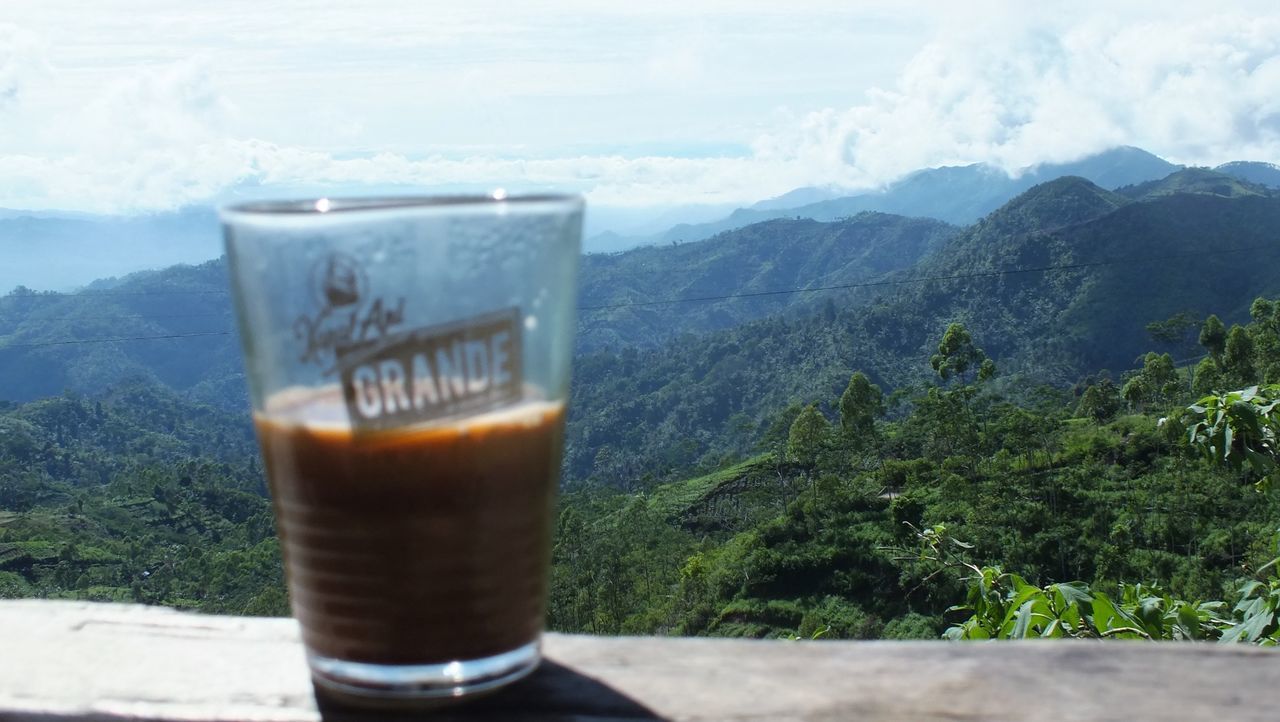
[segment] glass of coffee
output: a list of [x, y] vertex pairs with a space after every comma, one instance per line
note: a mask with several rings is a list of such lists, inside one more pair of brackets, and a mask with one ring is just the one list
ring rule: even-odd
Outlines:
[[537, 666], [547, 588], [552, 510], [560, 470], [583, 207], [581, 199], [569, 196], [506, 197], [498, 193], [485, 197], [368, 199], [246, 203], [222, 210], [228, 263], [257, 431], [271, 489], [291, 600], [317, 687], [350, 701], [411, 703], [480, 693], [519, 679]]

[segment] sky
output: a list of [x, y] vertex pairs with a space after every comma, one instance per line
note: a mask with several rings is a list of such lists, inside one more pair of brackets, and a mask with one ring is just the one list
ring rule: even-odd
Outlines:
[[301, 0], [0, 0], [0, 208], [131, 214], [250, 196], [373, 191], [562, 190], [584, 193], [592, 205], [647, 213], [660, 207], [744, 205], [803, 186], [877, 188], [919, 168], [986, 161], [1014, 173], [1038, 163], [1068, 161], [1118, 145], [1136, 145], [1177, 163], [1209, 165], [1240, 159], [1280, 162], [1280, 2], [1221, 2], [1035, 3], [985, 1], [962, 3], [716, 1], [578, 2], [305, 2]]

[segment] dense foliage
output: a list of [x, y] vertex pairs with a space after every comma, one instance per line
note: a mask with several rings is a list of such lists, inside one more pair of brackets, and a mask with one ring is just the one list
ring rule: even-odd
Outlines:
[[[1280, 228], [1280, 198], [1259, 196], [1161, 195], [1137, 203], [1076, 178], [1065, 178], [1033, 188], [981, 222], [964, 230], [908, 271], [893, 274], [894, 285], [850, 290], [817, 303], [710, 334], [682, 336], [658, 348], [604, 350], [580, 356], [575, 366], [567, 474], [630, 488], [649, 473], [657, 480], [672, 481], [691, 464], [705, 472], [744, 454], [788, 404], [838, 397], [852, 373], [860, 371], [884, 389], [904, 389], [932, 378], [929, 363], [949, 325], [960, 321], [1002, 371], [997, 385], [1014, 398], [1042, 384], [1100, 386], [1098, 393], [1148, 351], [1178, 367], [1199, 358], [1206, 351], [1177, 319], [1202, 319], [1215, 312], [1235, 326], [1248, 320], [1254, 298], [1280, 294], [1280, 281], [1269, 271], [1275, 251], [1274, 229]], [[1271, 343], [1238, 334], [1229, 354], [1225, 328], [1221, 353], [1206, 360], [1197, 389], [1238, 380], [1250, 371], [1231, 359], [1247, 357], [1246, 344]], [[679, 314], [671, 312], [669, 323], [679, 329]], [[1258, 361], [1270, 367], [1280, 355]], [[1211, 249], [1206, 239], [1224, 239]]]
[[135, 383], [93, 400], [73, 395], [6, 407], [0, 413], [0, 597], [40, 596], [153, 603], [212, 612], [243, 614], [282, 614], [287, 612], [279, 550], [253, 438], [247, 419], [182, 399], [152, 384]]
[[[796, 284], [812, 266], [805, 249], [820, 248], [831, 280], [869, 278], [892, 285], [791, 302], [782, 314], [738, 299], [721, 299], [695, 313], [619, 308], [606, 312], [598, 347], [576, 359], [561, 505], [557, 517], [549, 621], [554, 629], [592, 632], [806, 638], [938, 637], [1079, 636], [1269, 640], [1275, 637], [1277, 496], [1275, 415], [1280, 377], [1280, 303], [1256, 296], [1280, 291], [1264, 263], [1244, 263], [1280, 229], [1280, 199], [1239, 184], [1215, 194], [1219, 178], [1196, 174], [1115, 194], [1073, 177], [1038, 186], [969, 229], [874, 214], [832, 224], [782, 220], [708, 241], [717, 261], [699, 265], [697, 243], [588, 260], [601, 302], [633, 303], [658, 292], [670, 267], [679, 292], [764, 289], [773, 281]], [[278, 552], [230, 336], [198, 339], [195, 347], [162, 342], [54, 346], [54, 333], [184, 333], [186, 323], [225, 302], [217, 263], [134, 278], [100, 303], [101, 316], [129, 317], [125, 332], [66, 300], [17, 292], [0, 304], [0, 365], [9, 398], [45, 398], [0, 406], [0, 595], [145, 601], [217, 612], [278, 614], [287, 611]], [[716, 267], [730, 257], [756, 264], [750, 279]], [[158, 297], [178, 290], [171, 320], [156, 316]], [[1211, 255], [1205, 246], [1225, 237], [1227, 254]]]
[[[612, 632], [807, 637], [935, 636], [952, 624], [955, 638], [1025, 635], [1274, 640], [1280, 581], [1273, 571], [1280, 499], [1252, 484], [1275, 471], [1274, 389], [1267, 387], [1194, 400], [1191, 370], [1153, 351], [1118, 384], [1095, 382], [1075, 395], [1046, 387], [1010, 395], [993, 374], [978, 340], [957, 324], [944, 333], [931, 360], [937, 381], [894, 396], [886, 419], [878, 391], [863, 374], [852, 375], [843, 394], [785, 410], [761, 440], [763, 454], [705, 477], [630, 494], [602, 492], [598, 486], [569, 496], [560, 522], [556, 570], [590, 570], [572, 577], [573, 604], [557, 599], [551, 622], [561, 628]], [[915, 552], [922, 530], [944, 529], [969, 562]], [[1264, 339], [1271, 323], [1265, 299], [1243, 333]], [[1256, 368], [1268, 359], [1258, 343], [1244, 363]], [[610, 601], [602, 607], [583, 606], [591, 599]]]
[[[878, 213], [866, 213], [824, 224], [804, 217], [773, 220], [718, 235], [703, 242], [639, 248], [617, 254], [584, 256], [580, 291], [581, 319], [576, 341], [581, 352], [637, 346], [650, 347], [688, 333], [699, 333], [727, 328], [793, 308], [805, 309], [813, 305], [815, 293], [786, 293], [791, 290], [883, 281], [893, 272], [909, 269], [955, 234], [957, 228], [928, 218], [914, 218]], [[670, 304], [671, 299], [705, 299], [694, 303]]]

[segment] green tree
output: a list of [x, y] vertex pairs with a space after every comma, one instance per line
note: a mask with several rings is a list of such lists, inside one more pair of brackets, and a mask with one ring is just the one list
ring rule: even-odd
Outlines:
[[1108, 378], [1104, 378], [1088, 386], [1082, 396], [1076, 412], [1077, 417], [1089, 418], [1100, 423], [1105, 422], [1114, 416], [1120, 409], [1120, 401], [1115, 384]]
[[1192, 385], [1193, 392], [1197, 394], [1208, 394], [1224, 388], [1224, 375], [1218, 363], [1211, 357], [1206, 357], [1199, 362], [1194, 371]]
[[1163, 321], [1157, 321], [1146, 324], [1146, 329], [1154, 341], [1172, 346], [1177, 346], [1187, 338], [1188, 332], [1196, 326], [1196, 322], [1189, 312], [1180, 312]]
[[979, 367], [977, 378], [978, 382], [985, 382], [995, 377], [997, 373], [997, 368], [993, 360], [987, 358], [982, 361]]
[[1248, 329], [1254, 345], [1254, 363], [1258, 378], [1261, 382], [1269, 384], [1280, 383], [1280, 305], [1264, 298], [1257, 298], [1250, 307], [1250, 314], [1253, 320]]
[[914, 398], [912, 412], [899, 428], [898, 441], [911, 441], [911, 453], [920, 455], [939, 464], [951, 457], [971, 457], [977, 453], [980, 442], [979, 419], [972, 407], [973, 386], [966, 386], [950, 391], [931, 387], [924, 395]]
[[1274, 332], [1280, 333], [1280, 305], [1263, 297], [1256, 298], [1250, 308], [1250, 315], [1254, 323], [1266, 328]]
[[1256, 371], [1254, 365], [1254, 347], [1253, 340], [1243, 327], [1234, 324], [1227, 335], [1221, 358], [1228, 385], [1240, 387], [1253, 383], [1256, 379]]
[[812, 466], [816, 464], [820, 453], [827, 440], [831, 425], [815, 405], [811, 404], [802, 410], [790, 427], [786, 450], [787, 460], [805, 466]]
[[987, 425], [984, 447], [998, 452], [1002, 450], [1011, 455], [1021, 455], [1027, 466], [1031, 465], [1035, 453], [1043, 448], [1047, 431], [1051, 434], [1057, 422], [1007, 402], [996, 407], [989, 414], [991, 420]]
[[1122, 387], [1120, 393], [1122, 398], [1129, 403], [1131, 407], [1139, 407], [1151, 399], [1152, 393], [1144, 378], [1140, 375], [1135, 375], [1126, 382]]
[[1212, 314], [1204, 321], [1199, 337], [1199, 342], [1215, 360], [1221, 357], [1224, 351], [1227, 337], [1225, 326], [1217, 316]]
[[963, 379], [964, 375], [971, 370], [977, 370], [979, 380], [985, 380], [995, 375], [995, 367], [982, 349], [976, 346], [970, 334], [962, 323], [954, 322], [948, 326], [938, 346], [938, 351], [930, 360], [931, 366], [945, 382], [953, 377]]
[[854, 373], [840, 399], [839, 406], [842, 433], [847, 437], [853, 439], [866, 438], [875, 434], [875, 419], [884, 412], [883, 394], [879, 386], [872, 383], [863, 372], [859, 371]]
[[774, 416], [757, 445], [760, 450], [768, 451], [774, 453], [780, 458], [786, 456], [786, 445], [792, 425], [803, 410], [802, 406], [793, 402]]
[[1140, 406], [1147, 403], [1168, 403], [1183, 393], [1184, 385], [1170, 354], [1158, 354], [1150, 352], [1145, 355], [1142, 369], [1131, 377], [1121, 389], [1121, 396], [1133, 406]]

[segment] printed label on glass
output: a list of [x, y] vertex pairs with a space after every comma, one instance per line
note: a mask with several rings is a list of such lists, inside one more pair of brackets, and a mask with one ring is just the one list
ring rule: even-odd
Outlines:
[[326, 376], [336, 371], [338, 349], [345, 347], [362, 347], [379, 342], [405, 322], [405, 297], [392, 300], [379, 296], [370, 298], [368, 279], [362, 265], [350, 255], [335, 252], [326, 255], [313, 263], [310, 276], [315, 312], [298, 315], [293, 325], [293, 333], [300, 346], [299, 362], [319, 364]]
[[339, 347], [335, 352], [344, 396], [352, 428], [378, 430], [498, 407], [520, 400], [522, 393], [522, 342], [518, 308], [511, 308], [462, 321], [392, 334], [372, 342]]

